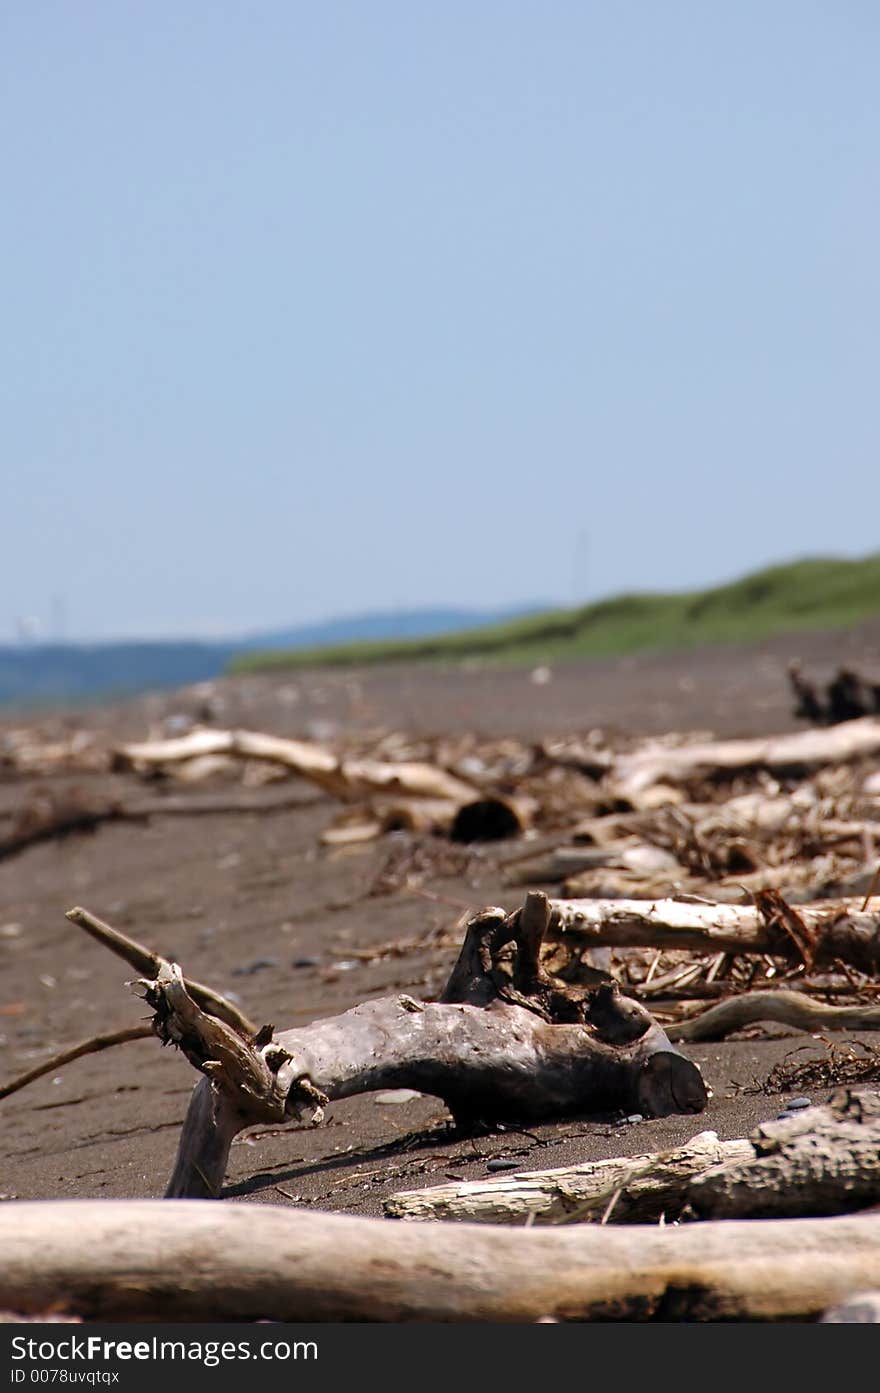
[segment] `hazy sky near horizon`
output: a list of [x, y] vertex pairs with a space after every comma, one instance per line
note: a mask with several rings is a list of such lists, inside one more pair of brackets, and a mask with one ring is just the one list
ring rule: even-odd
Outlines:
[[880, 177], [880, 8], [870, 0], [742, 0], [734, 6], [695, 0], [321, 0], [264, 0], [250, 7], [224, 0], [6, 0], [0, 13], [0, 102], [6, 188], [0, 225], [2, 514], [0, 642], [11, 640], [23, 615], [74, 638], [234, 633], [379, 608], [459, 603], [473, 608], [714, 583], [768, 562], [811, 553], [857, 555], [880, 549]]

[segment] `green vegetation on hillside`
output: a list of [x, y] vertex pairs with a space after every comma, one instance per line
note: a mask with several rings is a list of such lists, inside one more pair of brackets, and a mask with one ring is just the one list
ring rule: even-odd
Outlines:
[[729, 642], [749, 642], [792, 631], [846, 626], [880, 614], [880, 553], [860, 560], [810, 559], [768, 568], [714, 589], [676, 594], [627, 594], [572, 610], [552, 611], [509, 623], [452, 635], [415, 640], [370, 642], [319, 648], [246, 654], [232, 662], [229, 671], [252, 672], [323, 666], [354, 666], [399, 662], [482, 660], [509, 663], [561, 661]]

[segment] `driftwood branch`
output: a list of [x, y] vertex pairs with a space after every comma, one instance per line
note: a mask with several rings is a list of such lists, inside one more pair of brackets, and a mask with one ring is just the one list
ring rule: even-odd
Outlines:
[[490, 842], [520, 836], [527, 828], [535, 811], [534, 799], [483, 795], [466, 801], [429, 798], [378, 798], [356, 812], [346, 809], [336, 821], [321, 834], [321, 841], [326, 845], [345, 845], [373, 840], [385, 833], [395, 831], [430, 832], [449, 836], [452, 841], [461, 843]]
[[528, 1230], [476, 1225], [413, 1225], [256, 1205], [207, 1206], [190, 1202], [73, 1200], [0, 1205], [0, 1306], [25, 1314], [55, 1310], [94, 1319], [531, 1322], [547, 1316], [561, 1320], [811, 1320], [856, 1293], [880, 1287], [880, 1213], [825, 1219], [708, 1222], [677, 1227], [580, 1225]]
[[696, 742], [673, 748], [649, 744], [616, 758], [608, 776], [619, 792], [638, 794], [653, 784], [686, 780], [700, 774], [731, 773], [760, 769], [778, 772], [803, 772], [830, 764], [842, 764], [880, 753], [880, 719], [867, 715], [824, 730], [810, 730], [767, 738]]
[[405, 995], [366, 1002], [338, 1016], [275, 1034], [270, 1027], [254, 1034], [231, 1028], [199, 1007], [175, 965], [161, 962], [156, 977], [143, 985], [161, 1039], [176, 1043], [206, 1079], [196, 1086], [182, 1133], [176, 1164], [167, 1192], [170, 1197], [216, 1196], [221, 1190], [230, 1142], [240, 1129], [258, 1121], [319, 1120], [325, 1102], [387, 1087], [409, 1087], [441, 1098], [457, 1119], [540, 1118], [621, 1106], [648, 1115], [700, 1112], [708, 1096], [699, 1070], [679, 1053], [646, 1010], [607, 985], [591, 993], [566, 986], [543, 971], [538, 958], [550, 911], [544, 895], [530, 895], [522, 909], [508, 916], [500, 909], [485, 910], [470, 920], [462, 949], [440, 1001], [426, 1004]]
[[590, 1161], [576, 1166], [515, 1173], [478, 1181], [452, 1183], [396, 1194], [385, 1201], [384, 1208], [388, 1217], [406, 1220], [446, 1220], [497, 1223], [553, 1224], [602, 1220], [612, 1200], [617, 1196], [609, 1221], [616, 1223], [657, 1221], [663, 1214], [676, 1218], [686, 1202], [689, 1181], [703, 1172], [735, 1159], [752, 1160], [755, 1154], [751, 1143], [745, 1140], [719, 1141], [716, 1132], [702, 1132], [684, 1146], [662, 1153]]
[[117, 768], [160, 768], [207, 755], [225, 755], [277, 764], [314, 783], [328, 793], [348, 801], [380, 794], [451, 800], [458, 804], [474, 800], [478, 795], [473, 786], [435, 765], [417, 762], [389, 762], [365, 759], [340, 759], [321, 744], [243, 730], [199, 729], [179, 738], [125, 744], [117, 748], [114, 756]]
[[141, 1025], [95, 1036], [56, 1054], [42, 1063], [0, 1087], [0, 1099], [6, 1098], [32, 1082], [63, 1066], [89, 1054], [99, 1052], [117, 1045], [140, 1039], [151, 1038], [154, 1034], [153, 1025]]
[[802, 960], [808, 955], [813, 965], [841, 960], [872, 974], [880, 969], [880, 915], [861, 911], [857, 900], [798, 906], [796, 911], [770, 892], [758, 892], [756, 905], [696, 902], [670, 899], [644, 900], [551, 900], [550, 935], [573, 935], [587, 944], [620, 947], [640, 946], [696, 950], [707, 953], [722, 951], [751, 954], [771, 954]]
[[762, 1124], [749, 1138], [720, 1143], [714, 1131], [701, 1133], [683, 1148], [651, 1155], [590, 1162], [577, 1166], [432, 1187], [395, 1195], [385, 1202], [385, 1212], [394, 1218], [474, 1220], [486, 1223], [626, 1222], [677, 1218], [689, 1210], [710, 1218], [795, 1217], [838, 1214], [869, 1206], [880, 1194], [880, 1099], [876, 1094], [838, 1090], [828, 1106], [805, 1109], [795, 1116]]
[[756, 990], [717, 1003], [695, 1017], [665, 1027], [670, 1040], [681, 1042], [721, 1040], [733, 1032], [751, 1024], [770, 1021], [804, 1031], [829, 1030], [880, 1030], [880, 1008], [858, 1004], [850, 1006], [833, 1006], [812, 1000], [801, 992]]

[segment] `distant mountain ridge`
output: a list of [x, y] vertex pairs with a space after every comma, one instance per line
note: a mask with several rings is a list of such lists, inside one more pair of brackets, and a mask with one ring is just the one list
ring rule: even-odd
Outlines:
[[218, 677], [236, 656], [269, 649], [304, 649], [339, 643], [424, 638], [481, 627], [501, 620], [540, 612], [545, 606], [537, 605], [506, 610], [476, 611], [453, 608], [372, 612], [221, 641], [174, 640], [0, 645], [0, 705], [17, 706], [128, 696], [147, 690], [178, 687]]
[[574, 609], [550, 610], [456, 633], [405, 639], [367, 640], [302, 649], [276, 648], [239, 654], [231, 663], [232, 672], [294, 671], [298, 668], [422, 662], [526, 665], [561, 663], [647, 651], [670, 651], [724, 643], [748, 643], [798, 631], [845, 627], [880, 616], [880, 553], [859, 558], [809, 557], [753, 571], [730, 582], [702, 590], [618, 594]]
[[246, 637], [236, 647], [245, 649], [310, 648], [350, 642], [431, 637], [470, 629], [501, 621], [538, 614], [550, 607], [547, 603], [499, 610], [466, 610], [458, 608], [444, 608], [378, 611], [344, 617]]

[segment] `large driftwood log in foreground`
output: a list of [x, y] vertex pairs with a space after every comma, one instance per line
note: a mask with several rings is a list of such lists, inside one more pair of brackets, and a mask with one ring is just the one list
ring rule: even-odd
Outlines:
[[595, 1221], [620, 1223], [657, 1221], [664, 1214], [674, 1219], [685, 1205], [688, 1185], [693, 1176], [735, 1159], [754, 1160], [755, 1150], [747, 1140], [720, 1141], [714, 1131], [701, 1132], [683, 1147], [662, 1153], [590, 1161], [576, 1166], [521, 1172], [481, 1180], [444, 1184], [412, 1191], [399, 1192], [385, 1201], [384, 1210], [389, 1217], [406, 1220], [447, 1220], [505, 1224], [518, 1223], [552, 1224]]
[[470, 920], [461, 952], [440, 1002], [424, 1003], [405, 995], [370, 1001], [332, 1018], [276, 1034], [267, 1026], [251, 1038], [202, 1011], [187, 992], [179, 968], [164, 962], [155, 979], [143, 984], [159, 1037], [176, 1044], [207, 1078], [194, 1089], [167, 1195], [171, 1197], [214, 1197], [221, 1189], [231, 1141], [238, 1131], [254, 1123], [320, 1119], [325, 1102], [387, 1087], [409, 1087], [442, 1098], [458, 1120], [549, 1117], [614, 1108], [629, 1108], [650, 1115], [701, 1112], [708, 1096], [698, 1068], [679, 1054], [647, 1011], [606, 985], [591, 994], [566, 986], [544, 972], [538, 960], [549, 911], [545, 896], [530, 895], [521, 911], [485, 910]]
[[651, 785], [664, 781], [677, 782], [700, 774], [733, 773], [750, 769], [765, 769], [777, 772], [804, 771], [825, 765], [845, 763], [880, 752], [880, 719], [869, 716], [840, 724], [829, 730], [812, 730], [765, 738], [692, 743], [677, 747], [650, 744], [615, 758], [609, 776], [618, 792], [638, 794]]
[[0, 1206], [0, 1306], [26, 1314], [54, 1309], [102, 1319], [342, 1321], [436, 1321], [531, 1322], [547, 1316], [563, 1320], [813, 1320], [854, 1293], [880, 1287], [880, 1213], [829, 1219], [709, 1222], [678, 1227], [581, 1225], [535, 1230], [474, 1225], [412, 1225], [258, 1205], [208, 1206], [193, 1202], [75, 1201], [12, 1202]]
[[643, 900], [552, 900], [549, 934], [575, 935], [587, 944], [621, 947], [635, 946], [776, 955], [807, 961], [816, 966], [840, 959], [868, 973], [880, 972], [880, 914], [859, 911], [862, 900], [832, 901], [821, 904], [790, 906], [770, 890], [756, 893], [756, 906], [698, 902], [669, 899]]
[[791, 1117], [760, 1125], [749, 1139], [720, 1142], [714, 1132], [703, 1132], [675, 1151], [589, 1162], [576, 1166], [431, 1187], [397, 1194], [385, 1202], [385, 1212], [394, 1218], [475, 1220], [486, 1223], [563, 1223], [575, 1221], [626, 1222], [677, 1218], [688, 1208], [710, 1218], [796, 1217], [838, 1214], [865, 1207], [880, 1199], [880, 1099], [876, 1094], [839, 1090], [828, 1106], [809, 1108]]
[[118, 767], [156, 768], [207, 755], [226, 755], [278, 764], [319, 786], [332, 795], [346, 800], [359, 799], [379, 794], [451, 800], [459, 804], [473, 800], [479, 796], [472, 786], [437, 766], [418, 762], [388, 762], [364, 759], [340, 759], [323, 745], [243, 730], [200, 729], [179, 738], [127, 744], [119, 747], [114, 756]]

